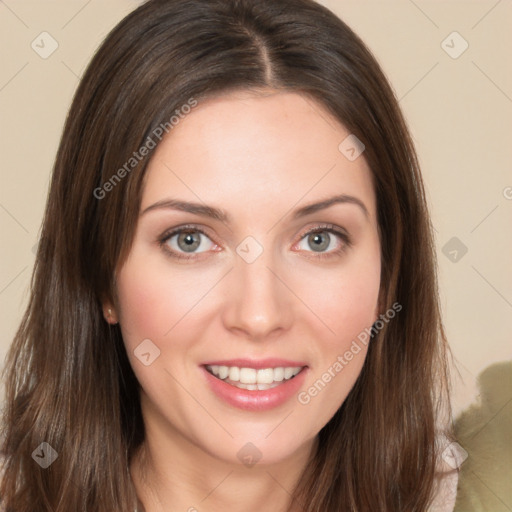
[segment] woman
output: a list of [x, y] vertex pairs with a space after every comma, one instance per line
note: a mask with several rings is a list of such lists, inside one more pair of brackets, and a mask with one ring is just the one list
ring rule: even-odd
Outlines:
[[329, 10], [309, 0], [150, 0], [121, 21], [101, 46], [84, 75], [70, 110], [56, 160], [36, 261], [29, 304], [9, 354], [5, 372], [4, 473], [0, 493], [6, 511], [238, 510], [303, 511], [422, 511], [441, 506], [440, 483], [447, 481], [442, 456], [448, 444], [446, 342], [439, 313], [432, 234], [417, 157], [397, 102], [379, 66], [359, 38]]

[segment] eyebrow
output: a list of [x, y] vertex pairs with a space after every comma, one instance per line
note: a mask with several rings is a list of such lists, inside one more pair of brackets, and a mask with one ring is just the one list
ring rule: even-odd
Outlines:
[[[141, 214], [141, 216], [150, 211], [162, 209], [172, 209], [207, 217], [224, 222], [230, 222], [230, 216], [225, 210], [199, 203], [191, 202], [168, 198], [159, 201], [145, 208]], [[366, 217], [369, 217], [369, 213], [364, 203], [356, 197], [349, 195], [343, 194], [328, 198], [319, 202], [311, 203], [296, 210], [293, 214], [292, 219], [297, 219], [327, 208], [335, 204], [350, 204], [358, 206], [362, 211]]]

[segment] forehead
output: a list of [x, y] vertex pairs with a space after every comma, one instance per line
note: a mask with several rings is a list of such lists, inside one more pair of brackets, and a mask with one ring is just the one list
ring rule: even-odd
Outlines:
[[225, 206], [227, 200], [232, 207], [287, 210], [297, 203], [330, 196], [335, 193], [356, 195], [365, 201], [371, 214], [375, 208], [371, 172], [362, 156], [351, 162], [339, 151], [339, 145], [351, 133], [319, 103], [300, 93], [271, 91], [257, 94], [251, 91], [235, 91], [205, 100], [195, 107], [175, 125], [158, 146], [148, 166], [141, 206], [142, 210], [150, 204], [169, 196]]

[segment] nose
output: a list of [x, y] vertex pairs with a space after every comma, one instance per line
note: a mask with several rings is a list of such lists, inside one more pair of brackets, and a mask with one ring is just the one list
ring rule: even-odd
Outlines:
[[272, 259], [269, 251], [264, 251], [254, 262], [248, 263], [237, 256], [234, 268], [229, 274], [226, 284], [226, 294], [227, 298], [222, 315], [224, 327], [229, 330], [238, 334], [242, 334], [249, 339], [261, 341], [279, 332], [288, 330], [292, 324], [294, 311], [293, 296], [284, 283], [287, 278]]

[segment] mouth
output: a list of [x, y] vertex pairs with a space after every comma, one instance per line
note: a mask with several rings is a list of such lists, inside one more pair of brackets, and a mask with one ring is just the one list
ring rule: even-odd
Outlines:
[[205, 369], [216, 378], [236, 388], [251, 391], [262, 391], [274, 388], [282, 385], [291, 380], [304, 370], [308, 366], [283, 366], [262, 368], [258, 368], [218, 365], [204, 365]]

